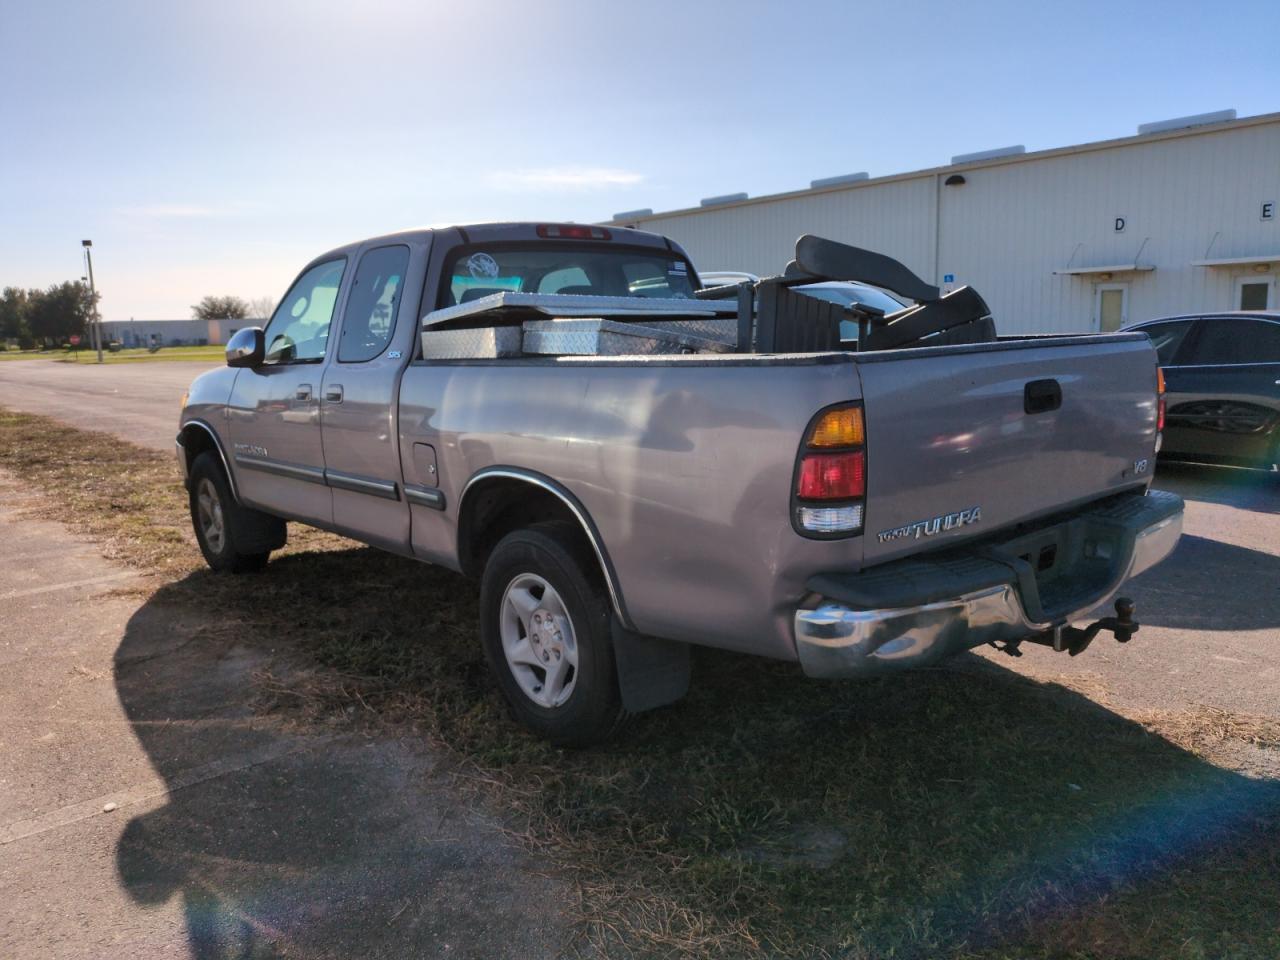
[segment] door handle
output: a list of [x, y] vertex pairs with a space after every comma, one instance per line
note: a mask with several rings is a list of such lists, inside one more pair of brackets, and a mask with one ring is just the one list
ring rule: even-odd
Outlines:
[[310, 384], [301, 384], [296, 388], [295, 395], [295, 399], [302, 401], [307, 401], [311, 399], [312, 395], [312, 388]]
[[1035, 414], [1053, 411], [1060, 408], [1062, 403], [1062, 392], [1059, 382], [1053, 379], [1043, 379], [1029, 382], [1024, 386], [1024, 412], [1028, 414]]
[[340, 403], [343, 401], [343, 387], [339, 384], [334, 384], [326, 387], [324, 397], [327, 402]]

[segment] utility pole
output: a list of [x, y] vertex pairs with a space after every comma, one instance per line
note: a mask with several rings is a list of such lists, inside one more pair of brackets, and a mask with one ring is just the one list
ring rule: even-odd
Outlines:
[[82, 241], [87, 263], [93, 315], [92, 319], [93, 331], [98, 363], [103, 363], [103, 356], [101, 322], [97, 306], [92, 266], [91, 253], [92, 241], [87, 239]]

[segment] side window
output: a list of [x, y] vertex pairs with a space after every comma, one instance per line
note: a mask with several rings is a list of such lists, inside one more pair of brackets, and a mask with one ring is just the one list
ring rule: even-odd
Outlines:
[[266, 352], [264, 362], [270, 364], [323, 361], [329, 330], [345, 266], [345, 258], [319, 264], [309, 269], [297, 280], [273, 315], [265, 331]]
[[1280, 324], [1261, 320], [1241, 319], [1206, 321], [1195, 346], [1193, 362], [1199, 364], [1231, 364], [1280, 362]]
[[390, 341], [394, 329], [409, 260], [409, 247], [398, 245], [376, 248], [367, 252], [360, 259], [344, 313], [337, 356], [338, 362], [361, 362], [370, 360], [381, 354]]
[[1172, 363], [1193, 322], [1190, 318], [1163, 323], [1147, 325], [1141, 329], [1148, 336], [1157, 352], [1159, 365], [1168, 366]]

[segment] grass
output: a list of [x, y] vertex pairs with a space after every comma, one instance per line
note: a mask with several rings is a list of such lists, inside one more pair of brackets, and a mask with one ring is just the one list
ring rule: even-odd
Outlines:
[[[111, 364], [162, 361], [221, 362], [225, 355], [225, 347], [218, 345], [184, 346], [164, 347], [153, 354], [144, 348], [131, 348], [113, 352], [104, 350], [102, 362]], [[0, 360], [51, 359], [68, 363], [97, 363], [96, 351], [89, 347], [83, 347], [76, 352], [59, 348], [54, 350], [0, 351]]]
[[35, 417], [0, 412], [0, 466], [51, 491], [48, 513], [99, 541], [109, 555], [161, 575], [150, 603], [213, 608], [241, 623], [236, 640], [279, 652], [279, 668], [256, 678], [257, 709], [306, 721], [340, 717], [420, 732], [456, 757], [461, 785], [505, 807], [526, 837], [573, 878], [581, 895], [579, 929], [585, 941], [607, 954], [648, 957], [946, 957], [958, 960], [1280, 957], [1280, 796], [1274, 783], [1246, 779], [1209, 761], [1224, 743], [1280, 749], [1280, 723], [1206, 709], [1123, 717], [1060, 685], [1038, 683], [977, 658], [880, 682], [822, 683], [804, 679], [789, 665], [698, 650], [692, 692], [680, 705], [637, 718], [617, 741], [596, 750], [564, 753], [529, 738], [506, 717], [475, 640], [475, 585], [455, 575], [292, 526], [290, 546], [252, 584], [204, 572], [188, 530], [185, 505], [170, 458]]

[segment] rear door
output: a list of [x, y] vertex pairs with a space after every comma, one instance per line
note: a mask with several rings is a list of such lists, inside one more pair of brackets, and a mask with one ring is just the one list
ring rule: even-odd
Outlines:
[[1231, 462], [1265, 464], [1273, 462], [1280, 427], [1280, 321], [1262, 318], [1229, 316], [1202, 318], [1166, 370], [1167, 402], [1167, 432], [1165, 449], [1169, 452]]
[[332, 497], [325, 483], [320, 421], [320, 392], [329, 346], [329, 332], [346, 267], [346, 259], [339, 257], [309, 266], [289, 290], [265, 330], [266, 356], [261, 366], [240, 370], [228, 406], [234, 463], [240, 495], [251, 504], [278, 515], [329, 525], [332, 521]]
[[397, 400], [399, 377], [412, 352], [414, 327], [428, 244], [417, 241], [421, 248], [416, 258], [409, 244], [386, 244], [365, 249], [358, 254], [332, 359], [325, 370], [320, 400], [326, 479], [333, 492], [333, 520], [335, 527], [358, 534], [361, 539], [390, 550], [409, 553], [410, 514], [403, 487], [398, 435]]
[[858, 355], [866, 418], [866, 490], [865, 557], [868, 565], [980, 535], [1149, 482], [1153, 459], [1157, 412], [1156, 357], [1147, 339], [1134, 333], [1104, 336], [1041, 338], [959, 347], [923, 348]]

